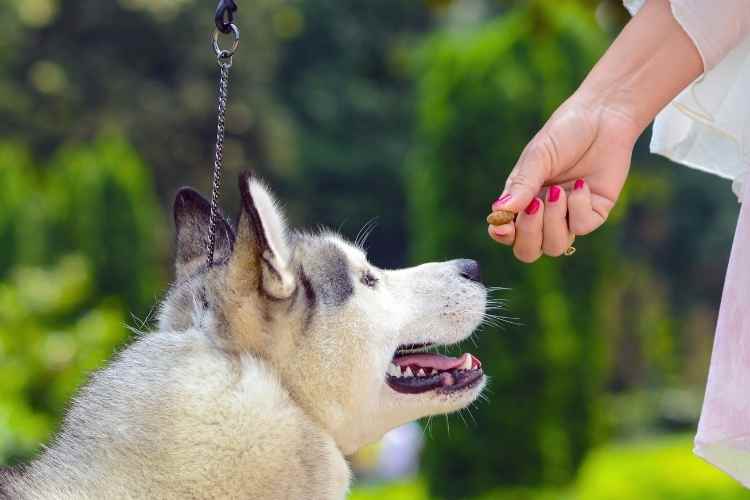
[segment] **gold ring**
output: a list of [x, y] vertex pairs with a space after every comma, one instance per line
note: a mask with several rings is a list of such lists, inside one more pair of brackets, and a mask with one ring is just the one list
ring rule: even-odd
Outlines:
[[568, 247], [563, 253], [564, 256], [571, 256], [576, 252], [576, 248], [572, 245]]

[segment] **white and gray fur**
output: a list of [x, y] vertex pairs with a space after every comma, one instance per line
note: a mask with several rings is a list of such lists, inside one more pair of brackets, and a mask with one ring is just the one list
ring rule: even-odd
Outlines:
[[141, 335], [92, 378], [75, 396], [56, 439], [31, 464], [0, 473], [0, 497], [19, 499], [210, 499], [340, 499], [346, 496], [351, 475], [344, 457], [398, 425], [428, 415], [450, 412], [464, 407], [476, 399], [485, 384], [454, 393], [399, 394], [385, 384], [385, 373], [398, 345], [427, 342], [450, 345], [469, 336], [483, 318], [486, 299], [485, 287], [462, 276], [456, 260], [389, 272], [370, 265], [363, 251], [334, 234], [289, 234], [282, 214], [266, 187], [246, 173], [240, 180], [243, 206], [236, 233], [227, 222], [218, 225], [216, 264], [207, 269], [204, 240], [208, 221], [208, 203], [193, 190], [181, 189], [174, 206], [177, 231], [176, 280], [162, 304], [157, 332]]

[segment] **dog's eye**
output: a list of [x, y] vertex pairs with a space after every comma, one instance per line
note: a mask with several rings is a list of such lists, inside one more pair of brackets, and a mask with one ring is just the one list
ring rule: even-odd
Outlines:
[[370, 271], [366, 271], [364, 272], [363, 272], [361, 277], [361, 281], [364, 285], [368, 287], [373, 288], [375, 287], [378, 281], [378, 280]]

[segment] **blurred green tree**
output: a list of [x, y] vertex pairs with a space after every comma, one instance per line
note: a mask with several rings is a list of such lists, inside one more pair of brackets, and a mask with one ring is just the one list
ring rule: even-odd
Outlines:
[[570, 480], [587, 450], [602, 434], [600, 411], [604, 367], [600, 331], [607, 323], [592, 313], [599, 310], [597, 291], [620, 272], [620, 258], [615, 250], [614, 230], [617, 213], [608, 227], [579, 243], [580, 253], [571, 259], [543, 259], [531, 267], [517, 262], [487, 238], [484, 217], [525, 142], [539, 129], [547, 117], [575, 88], [606, 44], [590, 12], [574, 2], [534, 1], [520, 7], [472, 32], [451, 32], [435, 35], [423, 48], [415, 65], [418, 84], [418, 130], [416, 144], [410, 163], [409, 200], [413, 260], [420, 261], [459, 255], [481, 260], [485, 282], [513, 286], [513, 290], [504, 294], [508, 301], [506, 314], [519, 317], [524, 328], [489, 328], [480, 338], [479, 351], [490, 376], [489, 405], [479, 405], [473, 412], [477, 426], [432, 427], [425, 462], [431, 489], [437, 497], [464, 498], [484, 492], [499, 484], [560, 484]]
[[139, 316], [147, 313], [157, 302], [168, 269], [163, 255], [172, 238], [165, 224], [155, 196], [152, 174], [129, 144], [117, 137], [101, 137], [86, 147], [64, 147], [53, 157], [46, 177], [48, 189], [46, 196], [50, 211], [47, 251], [53, 256], [75, 251], [85, 255], [92, 265], [95, 296], [118, 296], [130, 311]]
[[142, 329], [164, 283], [165, 226], [157, 204], [149, 171], [127, 143], [116, 137], [100, 137], [89, 147], [63, 147], [46, 168], [38, 166], [24, 146], [7, 143], [0, 144], [0, 182], [6, 190], [0, 200], [0, 264], [0, 408], [0, 464], [26, 458], [48, 439], [74, 391], [91, 371], [99, 367], [127, 337], [128, 313], [142, 319], [133, 325]]
[[279, 100], [287, 106], [296, 146], [296, 168], [283, 170], [284, 177], [276, 184], [290, 187], [283, 192], [296, 220], [338, 227], [352, 238], [367, 221], [376, 217], [383, 222], [367, 246], [373, 261], [384, 268], [403, 265], [407, 245], [405, 231], [405, 198], [403, 190], [402, 171], [411, 136], [414, 112], [407, 63], [408, 51], [417, 36], [431, 26], [431, 13], [423, 3], [410, 0], [384, 0], [376, 2], [333, 2], [326, 0], [306, 0], [299, 3], [298, 13], [304, 21], [304, 28], [282, 46], [277, 77]]
[[[241, 3], [237, 19], [243, 37], [231, 71], [230, 98], [227, 120], [225, 207], [239, 206], [234, 181], [238, 172], [251, 167], [270, 180], [288, 204], [295, 223], [331, 225], [353, 236], [364, 223], [377, 215], [386, 221], [371, 248], [378, 264], [391, 266], [404, 262], [406, 245], [403, 215], [405, 204], [400, 173], [413, 124], [409, 82], [404, 63], [408, 45], [431, 26], [432, 10], [424, 3], [402, 0], [372, 2], [267, 0]], [[166, 208], [176, 187], [189, 183], [207, 192], [214, 136], [217, 66], [209, 43], [214, 4], [189, 0], [128, 0], [92, 3], [86, 0], [12, 0], [0, 3], [0, 68], [0, 136], [24, 139], [41, 159], [50, 157], [62, 143], [90, 141], [103, 130], [123, 134], [154, 170], [157, 190]]]

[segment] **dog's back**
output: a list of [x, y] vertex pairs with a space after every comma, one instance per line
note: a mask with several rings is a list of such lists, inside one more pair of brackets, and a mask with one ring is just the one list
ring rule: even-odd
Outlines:
[[182, 333], [163, 332], [147, 335], [135, 342], [105, 369], [97, 373], [79, 395], [65, 420], [59, 437], [38, 459], [27, 466], [25, 471], [4, 471], [1, 479], [6, 496], [14, 499], [87, 498], [341, 498], [348, 485], [348, 468], [333, 441], [325, 436], [293, 402], [261, 361], [248, 356], [234, 358], [220, 354], [201, 331], [191, 330]]
[[5, 500], [10, 498], [7, 489], [8, 484], [10, 480], [10, 476], [14, 474], [14, 470], [9, 468], [4, 468], [0, 467], [0, 500]]
[[24, 465], [20, 465], [13, 467], [0, 467], [0, 500], [10, 500], [12, 499], [10, 487], [12, 481], [22, 476], [26, 466]]

